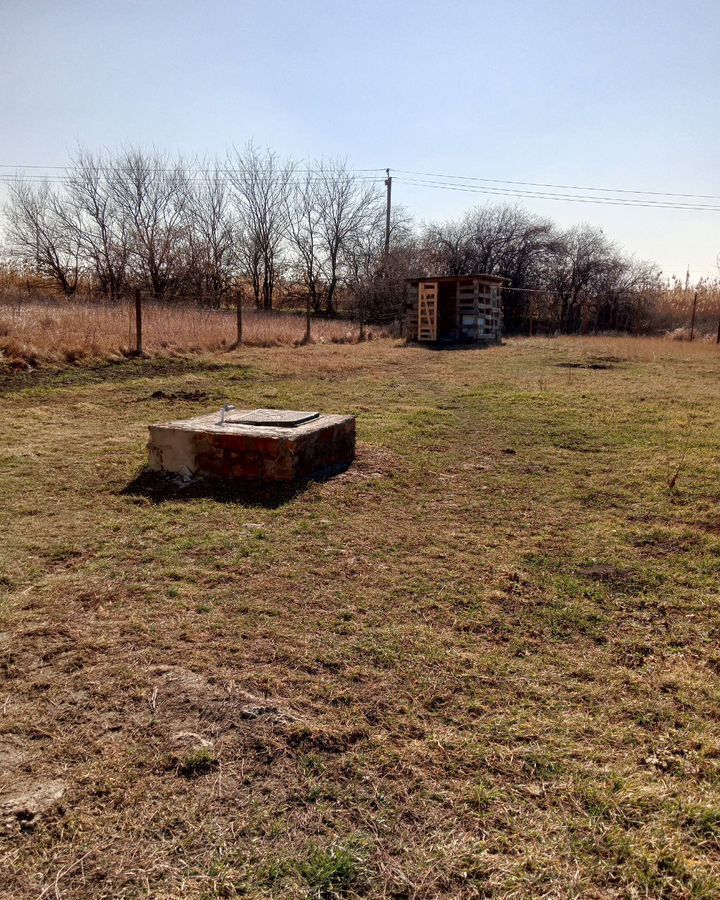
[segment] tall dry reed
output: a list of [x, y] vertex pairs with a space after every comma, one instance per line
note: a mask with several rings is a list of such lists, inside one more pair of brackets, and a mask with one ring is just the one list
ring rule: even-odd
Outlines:
[[701, 282], [694, 286], [686, 287], [676, 283], [659, 292], [653, 304], [651, 321], [655, 330], [667, 333], [671, 336], [678, 338], [689, 337], [693, 322], [693, 306], [695, 304], [694, 339], [716, 340], [720, 318], [720, 285], [716, 282]]
[[[56, 300], [40, 300], [13, 302], [0, 300], [0, 365], [33, 365], [38, 362], [70, 362], [119, 358], [133, 352], [135, 345], [135, 312], [132, 303], [109, 303]], [[226, 350], [234, 344], [236, 333], [236, 317], [234, 311], [199, 308], [195, 306], [145, 302], [143, 312], [143, 350], [149, 356], [167, 356]], [[243, 343], [249, 346], [262, 347], [301, 344], [305, 335], [305, 318], [292, 313], [266, 312], [251, 308], [244, 310]], [[359, 328], [355, 323], [337, 320], [312, 320], [312, 341], [322, 343], [352, 343], [360, 340]], [[372, 328], [367, 337], [383, 336], [385, 332]]]

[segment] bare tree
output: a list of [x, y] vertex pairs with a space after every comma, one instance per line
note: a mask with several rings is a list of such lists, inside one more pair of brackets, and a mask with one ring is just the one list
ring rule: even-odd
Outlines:
[[544, 258], [546, 286], [552, 291], [555, 298], [556, 330], [562, 331], [586, 330], [589, 313], [589, 305], [599, 284], [608, 273], [608, 266], [616, 251], [614, 247], [605, 237], [601, 230], [585, 225], [568, 229], [560, 235], [553, 248]]
[[469, 249], [467, 232], [464, 222], [456, 221], [449, 221], [441, 223], [432, 223], [425, 227], [423, 235], [424, 254], [425, 260], [424, 268], [426, 274], [451, 275], [461, 275], [479, 271], [477, 264], [472, 258]]
[[294, 167], [291, 161], [281, 161], [275, 153], [268, 149], [261, 151], [251, 143], [242, 151], [235, 150], [229, 159], [228, 176], [233, 188], [238, 213], [240, 262], [243, 274], [251, 281], [257, 308], [271, 309], [277, 280], [283, 261], [283, 245], [286, 235], [289, 194]]
[[324, 287], [320, 227], [321, 218], [317, 184], [317, 180], [310, 169], [304, 178], [294, 183], [288, 195], [287, 232], [294, 259], [293, 269], [297, 278], [302, 284], [306, 292], [309, 306], [316, 314], [321, 311], [325, 292]]
[[360, 236], [377, 227], [381, 211], [381, 199], [377, 184], [362, 182], [351, 173], [345, 162], [332, 161], [326, 162], [320, 161], [316, 167], [317, 184], [315, 192], [318, 220], [318, 235], [322, 250], [323, 273], [326, 282], [325, 311], [328, 315], [334, 315], [336, 311], [335, 303], [338, 286], [342, 279], [347, 251]]
[[9, 202], [7, 206], [8, 234], [12, 253], [22, 264], [33, 267], [37, 273], [53, 280], [65, 295], [73, 295], [77, 289], [80, 276], [80, 255], [79, 228], [75, 222], [71, 230], [67, 227], [69, 219], [65, 212], [62, 200], [51, 188], [47, 181], [35, 185], [22, 180], [11, 184]]
[[211, 165], [203, 163], [200, 177], [190, 188], [187, 208], [188, 236], [190, 259], [191, 279], [195, 284], [199, 302], [210, 302], [217, 306], [230, 291], [237, 261], [237, 224], [225, 175], [220, 163], [216, 161]]
[[146, 153], [138, 149], [128, 149], [113, 161], [111, 186], [113, 198], [128, 224], [130, 258], [138, 281], [145, 285], [155, 299], [165, 297], [180, 285], [183, 274], [183, 263], [187, 256], [185, 212], [189, 190], [187, 173], [181, 160], [173, 160], [166, 154], [155, 151]]
[[74, 235], [85, 263], [92, 272], [98, 289], [111, 299], [116, 299], [124, 288], [129, 256], [129, 244], [128, 223], [119, 206], [113, 189], [112, 164], [80, 147], [74, 157], [70, 168], [67, 194], [61, 206], [62, 227]]
[[402, 320], [406, 298], [406, 280], [422, 271], [423, 263], [411, 220], [404, 208], [396, 204], [392, 209], [390, 235], [390, 253], [385, 254], [385, 213], [380, 203], [374, 219], [370, 221], [368, 228], [358, 231], [345, 250], [347, 287], [353, 302], [354, 313], [363, 325], [367, 323], [388, 323]]

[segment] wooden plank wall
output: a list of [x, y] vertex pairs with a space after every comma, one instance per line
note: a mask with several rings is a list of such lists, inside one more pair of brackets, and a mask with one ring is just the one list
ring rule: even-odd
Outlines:
[[478, 340], [495, 340], [501, 338], [502, 326], [502, 314], [500, 298], [500, 287], [495, 284], [481, 282], [479, 286], [478, 303]]
[[[461, 340], [462, 316], [472, 316], [472, 326], [470, 330], [465, 325], [466, 339], [475, 339], [479, 341], [487, 341], [498, 340], [502, 334], [501, 287], [494, 283], [485, 282], [481, 279], [459, 279], [457, 285], [457, 321], [458, 335]], [[419, 285], [408, 284], [406, 298], [406, 317], [405, 321], [407, 338], [412, 341], [418, 340], [418, 323]]]
[[[473, 339], [477, 333], [477, 301], [479, 284], [478, 279], [459, 281], [457, 285], [457, 326], [459, 339]], [[468, 317], [472, 317], [472, 324], [468, 328], [467, 321], [464, 326], [462, 321]]]
[[407, 284], [406, 302], [407, 304], [405, 326], [405, 333], [409, 341], [417, 341], [418, 329], [418, 308], [419, 286], [414, 284]]
[[420, 282], [418, 290], [418, 341], [437, 341], [438, 314], [438, 282]]

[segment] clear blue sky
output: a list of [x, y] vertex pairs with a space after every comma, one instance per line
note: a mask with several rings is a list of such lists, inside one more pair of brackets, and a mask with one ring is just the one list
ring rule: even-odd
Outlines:
[[[251, 138], [294, 157], [341, 155], [360, 168], [377, 166], [489, 178], [720, 195], [720, 0], [541, 0], [362, 2], [283, 0], [221, 2], [97, 0], [0, 0], [0, 164], [63, 164], [78, 140], [96, 149], [131, 142], [187, 153], [220, 153]], [[718, 274], [714, 262], [720, 249], [720, 212], [621, 208], [531, 199], [522, 204], [566, 224], [587, 221], [601, 226], [628, 250], [657, 261], [665, 271], [683, 274], [689, 262], [693, 276]], [[413, 187], [397, 180], [394, 194], [421, 219], [451, 216], [486, 198], [481, 195]]]

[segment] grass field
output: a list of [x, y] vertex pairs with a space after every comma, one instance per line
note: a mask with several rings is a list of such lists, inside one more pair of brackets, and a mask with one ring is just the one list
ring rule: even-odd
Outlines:
[[[1, 897], [16, 898], [350, 897], [707, 898], [720, 896], [720, 358], [716, 347], [655, 340], [514, 340], [493, 349], [437, 352], [390, 342], [285, 348], [9, 375], [0, 379], [0, 756]], [[358, 415], [358, 462], [343, 475], [295, 492], [220, 491], [212, 485], [166, 488], [143, 477], [147, 423], [196, 414], [229, 401], [246, 406], [289, 406]]]

